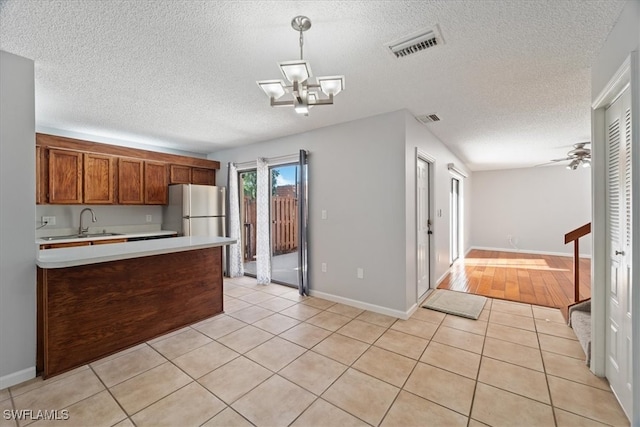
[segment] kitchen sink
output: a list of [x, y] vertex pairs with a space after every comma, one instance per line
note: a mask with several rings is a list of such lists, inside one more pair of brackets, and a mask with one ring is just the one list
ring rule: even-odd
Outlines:
[[118, 236], [123, 235], [120, 233], [101, 232], [103, 233], [80, 234], [56, 236], [43, 237], [42, 240], [49, 241], [62, 240], [66, 239], [89, 238], [103, 237], [114, 236]]

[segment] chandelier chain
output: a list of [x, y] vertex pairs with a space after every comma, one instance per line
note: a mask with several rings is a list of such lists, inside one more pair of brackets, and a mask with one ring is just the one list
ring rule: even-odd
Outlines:
[[303, 60], [303, 42], [304, 44], [303, 35], [303, 31], [301, 28], [299, 32], [300, 34], [299, 40], [300, 50], [300, 59]]

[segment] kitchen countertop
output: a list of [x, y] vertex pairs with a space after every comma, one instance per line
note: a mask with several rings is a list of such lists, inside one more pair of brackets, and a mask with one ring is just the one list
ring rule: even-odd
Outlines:
[[214, 237], [187, 236], [163, 239], [146, 240], [122, 243], [116, 243], [105, 245], [96, 245], [44, 250], [38, 250], [36, 260], [37, 266], [44, 269], [51, 269], [71, 267], [134, 258], [201, 249], [227, 245], [237, 243], [236, 239], [221, 237]]
[[88, 241], [109, 240], [127, 238], [151, 237], [158, 236], [168, 236], [178, 234], [174, 231], [156, 230], [158, 231], [130, 233], [119, 233], [115, 235], [93, 237], [73, 238], [63, 239], [47, 240], [40, 238], [36, 238], [36, 244], [41, 245], [59, 243], [68, 243]]

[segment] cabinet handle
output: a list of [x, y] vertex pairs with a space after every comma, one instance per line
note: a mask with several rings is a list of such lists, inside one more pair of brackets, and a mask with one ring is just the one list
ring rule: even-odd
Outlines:
[[620, 251], [616, 250], [615, 253], [615, 255], [623, 255], [624, 257], [625, 253], [624, 251]]

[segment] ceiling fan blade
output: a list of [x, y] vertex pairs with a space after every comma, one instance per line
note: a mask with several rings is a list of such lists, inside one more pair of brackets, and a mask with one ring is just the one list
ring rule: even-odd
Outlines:
[[[535, 165], [534, 167], [544, 166], [547, 165], [554, 164], [558, 161], [560, 160], [555, 160], [557, 161], [551, 161], [544, 163]], [[561, 159], [564, 160], [566, 159]]]
[[568, 157], [566, 158], [558, 159], [554, 159], [550, 160], [550, 164], [552, 162], [557, 162], [570, 160], [574, 159], [572, 157]]

